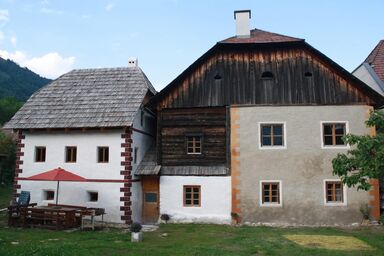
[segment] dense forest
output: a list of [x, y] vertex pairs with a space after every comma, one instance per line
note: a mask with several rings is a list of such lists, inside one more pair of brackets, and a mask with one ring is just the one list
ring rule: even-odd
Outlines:
[[51, 81], [51, 80], [42, 77], [26, 68], [21, 67], [13, 61], [0, 58], [0, 99], [4, 97], [12, 97], [20, 101], [24, 102], [37, 90]]
[[0, 58], [0, 184], [4, 183], [11, 184], [13, 179], [15, 160], [15, 149], [16, 151], [14, 136], [1, 130], [1, 128], [17, 111], [30, 96], [37, 90], [51, 81], [51, 80], [42, 77], [27, 69], [21, 67], [11, 60], [7, 60]]

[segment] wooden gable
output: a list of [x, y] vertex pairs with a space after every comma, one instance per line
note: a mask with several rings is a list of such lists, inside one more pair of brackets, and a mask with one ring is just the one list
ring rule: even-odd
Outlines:
[[[154, 98], [158, 109], [167, 108], [179, 108], [223, 106], [244, 104], [257, 105], [328, 105], [355, 104], [382, 105], [383, 98], [324, 55], [303, 41], [298, 42], [259, 44], [237, 44], [219, 43], [194, 63], [160, 93]], [[263, 72], [268, 72], [274, 77], [263, 77]]]

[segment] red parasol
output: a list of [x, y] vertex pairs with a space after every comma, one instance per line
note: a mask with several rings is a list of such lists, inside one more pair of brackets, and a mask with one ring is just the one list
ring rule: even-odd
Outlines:
[[30, 180], [51, 181], [57, 181], [57, 189], [56, 194], [57, 192], [56, 199], [56, 205], [58, 204], [59, 186], [59, 182], [62, 181], [67, 181], [84, 182], [87, 180], [86, 179], [82, 177], [71, 172], [65, 170], [59, 167], [55, 169], [45, 172], [26, 178], [26, 180]]

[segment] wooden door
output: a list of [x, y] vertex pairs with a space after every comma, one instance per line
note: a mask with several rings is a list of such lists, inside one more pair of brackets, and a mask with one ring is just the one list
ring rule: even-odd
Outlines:
[[143, 201], [143, 213], [142, 211], [143, 217], [143, 223], [155, 223], [158, 221], [159, 215], [159, 177], [155, 176], [153, 177], [143, 177], [142, 179]]

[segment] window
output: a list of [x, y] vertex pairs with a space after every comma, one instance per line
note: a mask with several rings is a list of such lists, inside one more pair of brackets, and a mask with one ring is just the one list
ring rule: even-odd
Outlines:
[[98, 163], [108, 163], [109, 161], [109, 147], [98, 147]]
[[55, 191], [51, 190], [44, 190], [43, 193], [43, 200], [54, 200], [55, 195]]
[[198, 136], [194, 135], [196, 136], [187, 136], [187, 154], [201, 154], [202, 152], [202, 136]]
[[325, 202], [325, 205], [346, 205], [346, 197], [345, 199], [346, 194], [345, 187], [341, 180], [325, 180], [324, 183], [325, 199], [324, 197]]
[[334, 122], [336, 123], [323, 122], [322, 125], [322, 144], [324, 147], [331, 146], [346, 146], [346, 145], [342, 138], [346, 135], [347, 131], [346, 130], [346, 123], [344, 122]]
[[98, 192], [96, 192], [88, 191], [88, 201], [91, 202], [98, 202]]
[[184, 206], [187, 207], [200, 207], [201, 203], [201, 187], [199, 186], [184, 186]]
[[46, 147], [42, 147], [38, 146], [40, 147], [35, 147], [35, 162], [45, 162], [46, 156]]
[[77, 147], [73, 146], [67, 146], [66, 149], [66, 158], [65, 158], [67, 163], [75, 163], [77, 158]]
[[223, 78], [220, 76], [221, 75], [217, 73], [214, 77], [215, 80], [220, 80]]
[[281, 206], [281, 181], [262, 181], [260, 182], [261, 190], [260, 194], [261, 193], [260, 197], [262, 206]]
[[285, 124], [283, 123], [260, 123], [259, 130], [260, 128], [260, 147], [263, 148], [285, 148], [285, 135], [284, 137], [285, 129]]
[[266, 80], [273, 79], [274, 77], [273, 73], [269, 71], [266, 71], [262, 73], [261, 78]]
[[312, 77], [312, 73], [310, 72], [306, 72], [305, 71], [304, 76], [308, 78]]
[[140, 123], [143, 128], [144, 126], [144, 122], [145, 124], [144, 120], [145, 122], [144, 117], [145, 117], [145, 113], [142, 109], [141, 111], [140, 118]]
[[157, 200], [158, 194], [153, 192], [146, 192], [144, 198], [145, 196], [145, 202], [148, 203], [157, 203]]
[[138, 152], [138, 147], [135, 147], [134, 150], [133, 163], [136, 164], [137, 164]]

